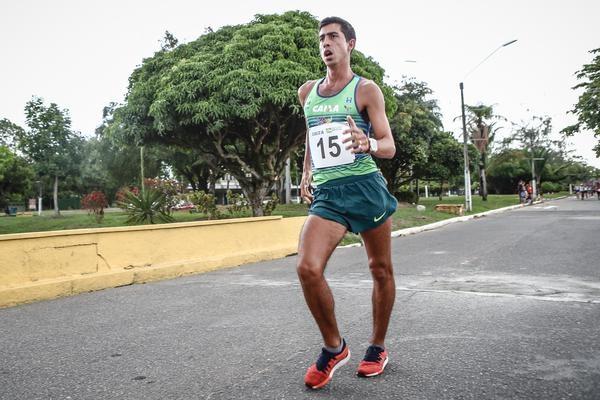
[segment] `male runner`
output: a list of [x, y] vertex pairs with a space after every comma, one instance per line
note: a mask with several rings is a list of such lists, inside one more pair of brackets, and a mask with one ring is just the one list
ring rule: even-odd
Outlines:
[[327, 68], [327, 75], [323, 79], [307, 82], [299, 88], [299, 98], [304, 110], [308, 128], [303, 173], [301, 184], [301, 196], [310, 204], [309, 215], [301, 232], [297, 270], [307, 304], [322, 334], [324, 346], [317, 362], [308, 368], [304, 383], [315, 390], [327, 384], [335, 371], [349, 360], [350, 352], [337, 327], [332, 293], [324, 277], [326, 264], [335, 248], [348, 230], [360, 234], [364, 242], [374, 283], [372, 298], [373, 314], [373, 330], [370, 344], [356, 374], [366, 377], [382, 374], [388, 360], [384, 341], [395, 297], [395, 284], [391, 259], [391, 216], [396, 209], [397, 201], [387, 190], [385, 182], [372, 157], [391, 158], [395, 153], [395, 145], [386, 115], [384, 99], [381, 89], [374, 82], [355, 75], [350, 66], [350, 56], [356, 41], [355, 31], [347, 21], [337, 17], [329, 17], [321, 21], [319, 28], [320, 54]]

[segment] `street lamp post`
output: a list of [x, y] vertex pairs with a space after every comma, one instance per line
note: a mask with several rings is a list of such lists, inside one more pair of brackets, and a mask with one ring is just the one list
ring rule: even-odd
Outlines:
[[472, 211], [472, 203], [471, 184], [469, 162], [467, 139], [466, 122], [464, 99], [464, 91], [463, 93], [464, 86], [463, 82], [460, 82], [459, 87], [460, 87], [461, 97], [462, 124], [463, 128], [463, 146], [464, 168], [464, 175], [465, 207], [466, 211]]
[[[461, 109], [463, 132], [463, 146], [464, 168], [465, 192], [465, 205], [466, 211], [472, 211], [472, 201], [471, 184], [469, 164], [468, 149], [466, 125], [466, 120], [464, 100], [464, 83], [460, 82], [459, 86], [461, 95]], [[501, 45], [493, 51], [474, 67], [464, 76], [463, 81], [482, 64], [500, 49], [516, 42], [516, 39]]]

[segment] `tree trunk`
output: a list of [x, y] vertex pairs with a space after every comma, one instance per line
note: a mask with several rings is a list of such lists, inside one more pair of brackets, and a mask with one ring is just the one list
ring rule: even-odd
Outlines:
[[216, 192], [216, 183], [217, 177], [215, 174], [211, 174], [209, 178], [209, 183], [208, 181], [209, 187], [209, 193], [215, 196]]
[[58, 202], [58, 177], [59, 176], [55, 175], [54, 186], [53, 192], [54, 208], [54, 215], [59, 217], [60, 213]]
[[263, 201], [266, 197], [268, 192], [267, 186], [263, 184], [257, 187], [256, 186], [250, 190], [244, 189], [244, 193], [248, 199], [248, 202], [252, 210], [252, 216], [257, 217], [264, 216], [264, 208]]
[[443, 188], [444, 180], [440, 180], [440, 185], [439, 200], [442, 201], [443, 199]]
[[488, 191], [487, 193], [487, 189], [486, 166], [486, 153], [482, 152], [480, 161], [479, 165], [480, 185], [480, 194], [482, 198], [483, 201], [487, 201]]
[[487, 201], [488, 192], [487, 191], [487, 185], [486, 172], [485, 168], [481, 168], [483, 169], [480, 169], [481, 189], [481, 193], [482, 199], [483, 201]]

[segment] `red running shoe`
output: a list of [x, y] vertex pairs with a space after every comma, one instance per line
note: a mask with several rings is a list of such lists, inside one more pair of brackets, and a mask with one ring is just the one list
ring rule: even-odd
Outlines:
[[357, 375], [363, 377], [371, 377], [379, 375], [383, 373], [386, 366], [389, 360], [388, 353], [382, 347], [370, 345], [367, 350], [364, 359], [360, 363], [358, 368]]
[[350, 352], [344, 339], [342, 339], [343, 346], [341, 352], [336, 354], [329, 352], [324, 347], [316, 363], [310, 366], [307, 371], [305, 377], [305, 385], [313, 389], [319, 389], [326, 385], [331, 379], [335, 371], [347, 363], [350, 358]]

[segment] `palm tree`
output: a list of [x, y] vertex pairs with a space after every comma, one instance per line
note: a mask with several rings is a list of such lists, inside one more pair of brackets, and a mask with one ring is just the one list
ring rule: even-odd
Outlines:
[[488, 154], [491, 149], [491, 145], [497, 132], [501, 128], [495, 125], [500, 121], [507, 121], [504, 117], [493, 114], [493, 106], [481, 105], [476, 106], [470, 106], [466, 105], [468, 117], [467, 128], [471, 136], [471, 139], [480, 154], [478, 165], [480, 184], [480, 194], [483, 201], [487, 201], [487, 197], [488, 193], [487, 188], [486, 170], [488, 165]]

